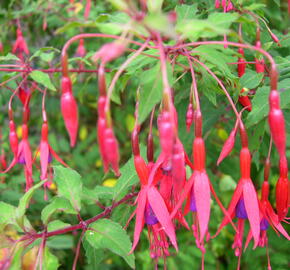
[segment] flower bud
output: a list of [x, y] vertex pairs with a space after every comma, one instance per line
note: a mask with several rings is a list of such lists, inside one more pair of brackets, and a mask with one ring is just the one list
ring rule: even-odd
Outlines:
[[272, 90], [270, 93], [269, 99], [269, 103], [270, 107], [268, 119], [271, 133], [274, 142], [281, 157], [285, 155], [286, 147], [286, 137], [285, 122], [282, 110], [280, 108], [280, 99], [279, 94], [277, 90]]
[[194, 112], [192, 103], [189, 103], [186, 114], [186, 128], [188, 133], [190, 130], [190, 128], [193, 122]]
[[119, 154], [118, 143], [114, 134], [112, 128], [107, 128], [104, 133], [105, 139], [104, 143], [106, 154], [108, 161], [116, 175], [118, 176], [120, 175], [119, 168]]
[[65, 125], [70, 137], [70, 144], [72, 148], [75, 145], [77, 137], [78, 127], [78, 109], [77, 104], [73, 96], [71, 91], [67, 91], [66, 87], [61, 96], [61, 109], [63, 118], [65, 122]]
[[97, 61], [100, 58], [102, 63], [106, 63], [111, 61], [121, 56], [124, 52], [126, 47], [122, 44], [118, 42], [111, 42], [113, 43], [108, 43], [102, 46], [98, 52], [93, 56], [93, 61]]
[[16, 131], [15, 125], [13, 120], [10, 120], [9, 123], [9, 136], [10, 146], [12, 151], [15, 157], [16, 155], [17, 157], [18, 149], [18, 139]]

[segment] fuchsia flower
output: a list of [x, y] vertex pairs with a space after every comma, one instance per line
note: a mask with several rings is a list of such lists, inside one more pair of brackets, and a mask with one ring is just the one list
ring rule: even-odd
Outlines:
[[23, 37], [21, 29], [18, 26], [17, 31], [17, 37], [12, 49], [12, 53], [16, 55], [16, 56], [22, 60], [24, 60], [24, 54], [29, 55], [29, 50], [25, 40]]
[[[42, 123], [41, 137], [41, 141], [39, 146], [37, 149], [37, 153], [40, 152], [40, 156], [41, 174], [40, 179], [43, 180], [47, 179], [47, 172], [53, 157], [59, 162], [65, 166], [68, 167], [68, 166], [55, 152], [49, 144], [48, 137], [48, 125], [46, 121]], [[46, 184], [48, 183], [49, 185], [48, 181]]]
[[[148, 166], [140, 155], [138, 136], [139, 128], [137, 123], [132, 134], [132, 145], [134, 157], [134, 165], [141, 184], [141, 189], [136, 200], [137, 208], [133, 213], [129, 220], [135, 215], [136, 215], [133, 246], [132, 245], [131, 253], [135, 249], [138, 243], [144, 224], [147, 224], [150, 247], [150, 253], [151, 257], [157, 260], [161, 256], [165, 257], [169, 255], [169, 250], [168, 252], [169, 244], [167, 238], [167, 236], [176, 250], [178, 250], [175, 233], [175, 229], [170, 217], [169, 210], [165, 197], [171, 193], [164, 185], [163, 196], [162, 195], [161, 187], [162, 181], [167, 180], [163, 177], [167, 177], [170, 182], [172, 177], [165, 173], [159, 168], [156, 169], [156, 164], [153, 163], [153, 149], [148, 149], [153, 147], [153, 141], [147, 145], [147, 150], [149, 162]], [[151, 130], [148, 137], [148, 142], [152, 137]], [[160, 193], [157, 189], [159, 181], [160, 183]], [[156, 170], [154, 174], [152, 172], [154, 167]], [[153, 181], [150, 181], [150, 177], [152, 177]], [[139, 108], [137, 104], [135, 108]]]
[[32, 173], [32, 156], [30, 146], [28, 139], [28, 127], [26, 123], [25, 122], [22, 126], [22, 139], [18, 146], [18, 139], [15, 130], [15, 126], [13, 121], [11, 119], [10, 124], [10, 133], [9, 133], [11, 148], [14, 154], [14, 158], [10, 164], [3, 173], [6, 173], [18, 163], [24, 165], [24, 168], [26, 180], [26, 191], [30, 189], [31, 188], [33, 184]]
[[[257, 196], [256, 191], [250, 177], [251, 157], [249, 149], [246, 147], [242, 147], [240, 154], [240, 163], [241, 177], [234, 192], [232, 199], [228, 208], [228, 212], [232, 219], [237, 216], [238, 220], [238, 231], [235, 237], [234, 242], [232, 247], [235, 249], [235, 255], [239, 257], [239, 262], [242, 250], [242, 241], [244, 226], [245, 219], [249, 220], [251, 230], [254, 240], [254, 249], [258, 246], [260, 238], [260, 224], [259, 205]], [[224, 217], [222, 222], [218, 229], [216, 236], [221, 230], [221, 229], [229, 223], [228, 217]]]
[[181, 196], [179, 201], [171, 214], [171, 218], [174, 216], [176, 211], [181, 207], [182, 203], [187, 196], [188, 198], [188, 202], [185, 211], [186, 215], [190, 209], [194, 213], [195, 219], [194, 223], [192, 226], [193, 231], [196, 241], [197, 247], [201, 249], [204, 254], [205, 251], [203, 242], [205, 237], [208, 233], [208, 226], [210, 214], [210, 194], [211, 186], [209, 182], [209, 179], [205, 170], [205, 151], [203, 139], [200, 137], [195, 137], [193, 145], [194, 167], [194, 171], [192, 175], [185, 185], [184, 190]]
[[169, 255], [166, 237], [167, 236], [176, 250], [178, 250], [174, 226], [171, 220], [166, 204], [154, 184], [159, 179], [155, 179], [154, 183], [148, 183], [149, 170], [145, 162], [141, 156], [134, 156], [134, 160], [135, 168], [139, 177], [141, 185], [141, 189], [136, 200], [137, 207], [133, 214], [136, 215], [136, 221], [135, 225], [133, 247], [132, 245], [131, 253], [135, 249], [139, 241], [140, 235], [145, 223], [148, 225], [148, 233], [153, 233], [153, 238], [150, 238], [150, 248], [152, 257], [160, 257], [160, 255], [167, 256]]
[[[264, 181], [262, 187], [261, 199], [259, 200], [260, 214], [260, 230], [261, 228], [259, 243], [257, 244], [261, 247], [267, 247], [268, 270], [271, 270], [270, 259], [268, 251], [268, 242], [267, 231], [270, 225], [275, 230], [277, 234], [281, 233], [287, 240], [290, 240], [290, 237], [281, 224], [278, 217], [274, 211], [268, 199], [269, 195], [269, 187], [268, 178], [270, 166], [269, 160], [267, 160], [265, 166]], [[251, 230], [250, 230], [248, 234], [247, 239], [245, 244], [245, 248], [247, 247], [253, 236]]]

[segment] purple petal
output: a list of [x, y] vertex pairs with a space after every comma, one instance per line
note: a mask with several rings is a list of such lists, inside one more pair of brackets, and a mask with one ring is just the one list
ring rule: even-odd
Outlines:
[[145, 209], [145, 223], [148, 225], [154, 225], [158, 223], [158, 220], [151, 207], [150, 204], [148, 204]]
[[263, 231], [267, 230], [269, 226], [269, 222], [264, 218], [263, 218], [260, 223], [260, 229]]
[[193, 188], [192, 188], [190, 200], [190, 209], [192, 212], [196, 212], [197, 210], [196, 206], [196, 202], [194, 194], [194, 192]]
[[244, 202], [244, 199], [242, 198], [241, 197], [236, 206], [236, 216], [237, 218], [246, 219], [248, 218]]

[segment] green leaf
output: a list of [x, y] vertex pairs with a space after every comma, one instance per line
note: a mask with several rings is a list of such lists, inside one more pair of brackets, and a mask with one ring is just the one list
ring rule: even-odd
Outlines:
[[218, 68], [220, 72], [226, 76], [227, 77], [233, 79], [237, 77], [233, 75], [229, 68], [228, 62], [232, 62], [236, 61], [236, 58], [232, 56], [234, 53], [234, 51], [230, 49], [224, 50], [223, 46], [221, 45], [201, 45], [203, 46], [199, 46], [193, 50], [194, 53], [200, 57], [200, 61], [203, 61], [208, 62], [212, 64]]
[[92, 66], [92, 64], [86, 59], [82, 57], [72, 57], [74, 58], [70, 58], [68, 61], [69, 63], [79, 61], [77, 62], [82, 62], [89, 66]]
[[43, 209], [41, 213], [41, 218], [43, 223], [46, 224], [48, 223], [51, 216], [52, 215], [57, 211], [62, 211], [69, 214], [77, 214], [77, 213], [68, 200], [64, 198], [60, 197], [56, 197], [54, 198], [53, 198], [52, 202]]
[[1, 212], [0, 219], [0, 231], [2, 231], [2, 230], [6, 225], [10, 224], [14, 224], [15, 222], [15, 212], [16, 208], [13, 206], [4, 202], [0, 202], [0, 214]]
[[101, 248], [96, 248], [92, 245], [85, 239], [84, 239], [82, 243], [85, 250], [86, 255], [88, 262], [88, 263], [91, 267], [91, 269], [99, 269], [98, 267], [100, 263], [104, 258], [105, 257], [104, 250]]
[[120, 256], [124, 258], [124, 259], [132, 269], [135, 267], [135, 259], [134, 254], [127, 255], [131, 249], [132, 245], [130, 240], [126, 232], [119, 224], [108, 219], [102, 219], [90, 225], [91, 230], [88, 230], [85, 234], [86, 241], [90, 242], [90, 245], [97, 249], [101, 248], [105, 248]]
[[[145, 55], [139, 55], [129, 64], [126, 70], [126, 74], [135, 74], [136, 70], [140, 70], [146, 66], [146, 65], [153, 64], [157, 65], [156, 64], [158, 60], [152, 57], [149, 57]], [[143, 52], [146, 54], [147, 54], [158, 57], [158, 53], [157, 50], [150, 49]], [[133, 54], [131, 54], [127, 57], [129, 57]]]
[[255, 88], [260, 84], [263, 79], [264, 75], [263, 73], [258, 73], [252, 70], [247, 70], [245, 74], [240, 78], [240, 82], [243, 88], [246, 88], [251, 89]]
[[174, 28], [171, 22], [169, 21], [168, 16], [162, 13], [149, 13], [145, 16], [144, 21], [145, 25], [146, 25], [154, 30], [156, 30], [167, 36], [172, 38], [173, 39], [177, 39], [177, 36]]
[[47, 62], [51, 62], [54, 56], [54, 52], [60, 53], [61, 52], [57, 49], [53, 47], [43, 47], [45, 48], [41, 48], [34, 53], [29, 59], [30, 61], [36, 57], [40, 57], [43, 61]]
[[[162, 92], [163, 86], [160, 67], [160, 64], [158, 64], [149, 70], [143, 72], [142, 75], [142, 82], [141, 80], [142, 87], [140, 91], [139, 104], [139, 114], [138, 121], [140, 125], [147, 117], [152, 110], [155, 105], [161, 101], [162, 97]], [[168, 79], [171, 86], [173, 83], [173, 78], [172, 69], [167, 65], [167, 69]]]
[[79, 212], [81, 208], [81, 199], [82, 187], [81, 176], [75, 171], [69, 168], [66, 168], [62, 166], [54, 166], [55, 175], [55, 179], [54, 179], [57, 185], [58, 189], [58, 194], [63, 197], [69, 200], [75, 209]]
[[110, 187], [102, 186], [97, 185], [93, 190], [84, 187], [83, 189], [82, 196], [82, 200], [86, 202], [88, 204], [95, 204], [97, 200], [98, 201], [102, 199], [112, 199], [114, 194], [114, 189]]
[[163, 0], [148, 0], [147, 3], [148, 11], [150, 12], [154, 12], [152, 13], [156, 12], [156, 13], [160, 12], [162, 8]]
[[180, 23], [184, 23], [185, 20], [194, 19], [196, 18], [196, 14], [198, 10], [197, 4], [196, 3], [192, 5], [187, 5], [183, 4], [181, 5], [177, 5], [175, 8], [175, 10], [177, 14], [177, 22]]
[[121, 176], [114, 187], [114, 192], [113, 199], [116, 200], [117, 200], [123, 197], [127, 192], [130, 187], [135, 184], [138, 183], [138, 177], [135, 170], [133, 158], [132, 158], [121, 168], [120, 173], [121, 171]]
[[68, 249], [72, 249], [74, 246], [74, 237], [71, 235], [59, 235], [51, 237], [47, 240], [47, 245], [49, 248], [58, 249], [56, 250]]
[[229, 28], [233, 22], [237, 20], [238, 16], [236, 13], [213, 13], [206, 19], [200, 20], [194, 19], [178, 22], [176, 26], [176, 31], [183, 35], [183, 36], [188, 38], [194, 41], [200, 38], [211, 38], [229, 33]]
[[266, 5], [262, 3], [252, 3], [251, 5], [243, 7], [247, 10], [253, 11], [256, 10], [261, 10], [261, 9], [266, 7]]
[[5, 56], [0, 56], [0, 61], [13, 61], [11, 60], [16, 61], [20, 61], [20, 59], [16, 56], [13, 54], [9, 53]]
[[231, 24], [237, 20], [239, 16], [237, 13], [232, 13], [232, 12], [230, 13], [211, 13], [208, 18], [208, 21], [215, 25], [217, 27], [227, 29], [231, 26]]
[[[249, 127], [260, 122], [263, 118], [267, 116], [269, 110], [268, 99], [270, 90], [270, 86], [264, 86], [259, 88], [258, 88], [252, 100], [252, 110], [248, 115], [246, 124], [248, 128]], [[280, 94], [281, 107], [282, 109], [287, 107], [290, 103], [290, 90], [289, 92], [290, 86], [290, 78], [287, 78], [278, 83], [278, 87]]]
[[58, 261], [58, 258], [50, 252], [48, 248], [45, 248], [44, 254], [43, 269], [46, 270], [56, 270], [58, 269], [60, 265]]
[[120, 10], [125, 10], [127, 9], [127, 5], [125, 0], [109, 0], [110, 3], [114, 6]]
[[[112, 198], [113, 192], [112, 188], [106, 187], [98, 186], [94, 189], [93, 190], [85, 187], [83, 187], [82, 196], [82, 201], [86, 203], [87, 204], [95, 204], [99, 199], [99, 194], [101, 194], [100, 198], [104, 197], [102, 196], [103, 194], [105, 198]], [[103, 188], [107, 188], [99, 192], [97, 191], [96, 190], [97, 187]]]
[[54, 85], [52, 83], [50, 79], [49, 75], [41, 71], [35, 70], [29, 74], [30, 76], [34, 81], [43, 85], [49, 89], [55, 91], [56, 91], [56, 89]]
[[63, 26], [57, 29], [54, 33], [57, 35], [57, 34], [61, 34], [66, 32], [71, 29], [79, 28], [90, 27], [96, 27], [96, 23], [94, 22], [83, 23], [75, 21], [71, 21], [73, 22], [69, 22]]
[[20, 200], [19, 203], [18, 207], [16, 209], [16, 220], [20, 227], [22, 228], [24, 224], [24, 217], [26, 210], [33, 195], [35, 191], [45, 183], [45, 181], [41, 181], [28, 190]]
[[219, 183], [219, 187], [220, 191], [224, 192], [229, 191], [231, 191], [235, 189], [237, 184], [236, 183], [233, 178], [229, 175], [223, 175], [220, 180]]
[[59, 220], [55, 220], [51, 222], [48, 225], [47, 230], [48, 232], [56, 230], [65, 228], [71, 226], [71, 224], [63, 222]]
[[14, 250], [11, 263], [9, 267], [9, 270], [17, 270], [22, 269], [22, 256], [24, 247], [19, 244], [18, 244], [15, 250]]

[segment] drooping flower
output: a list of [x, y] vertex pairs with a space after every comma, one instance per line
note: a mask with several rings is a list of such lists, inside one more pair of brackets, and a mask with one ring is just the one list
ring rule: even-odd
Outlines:
[[[46, 121], [42, 123], [41, 137], [41, 141], [39, 146], [37, 149], [36, 153], [40, 152], [40, 158], [41, 172], [40, 179], [43, 180], [47, 179], [48, 170], [50, 165], [52, 161], [52, 157], [53, 157], [64, 166], [68, 167], [68, 166], [56, 153], [50, 145], [48, 139], [48, 125]], [[49, 182], [45, 183], [46, 184]]]
[[[137, 205], [136, 209], [133, 213], [129, 220], [136, 215], [133, 244], [131, 252], [135, 249], [139, 241], [141, 232], [145, 224], [147, 225], [150, 248], [150, 254], [157, 262], [160, 257], [165, 257], [169, 255], [169, 250], [168, 252], [169, 244], [167, 238], [168, 238], [174, 247], [178, 250], [175, 233], [175, 229], [170, 217], [167, 204], [161, 194], [157, 189], [157, 184], [163, 176], [159, 169], [157, 171], [152, 182], [149, 182], [149, 176], [154, 166], [153, 159], [148, 165], [141, 156], [139, 147], [138, 134], [139, 131], [138, 124], [135, 124], [135, 127], [132, 133], [132, 146], [134, 158], [134, 165], [141, 184], [141, 188], [135, 202]], [[152, 147], [151, 143], [148, 147]]]
[[[264, 181], [262, 185], [262, 188], [261, 197], [259, 201], [260, 213], [260, 229], [261, 229], [259, 242], [258, 246], [262, 247], [266, 247], [267, 251], [268, 267], [269, 270], [271, 270], [270, 258], [269, 256], [267, 231], [270, 225], [274, 230], [275, 230], [277, 234], [281, 233], [287, 240], [290, 240], [290, 238], [287, 232], [283, 227], [279, 220], [278, 216], [274, 211], [269, 201], [269, 183], [267, 177], [265, 172], [265, 174]], [[247, 247], [253, 236], [251, 230], [250, 230], [248, 234], [247, 239], [245, 244], [245, 248]], [[265, 171], [267, 169], [266, 167], [271, 165], [268, 161], [268, 165], [266, 161], [265, 167]]]
[[[135, 249], [139, 241], [140, 235], [145, 223], [149, 226], [159, 223], [161, 227], [160, 231], [164, 230], [164, 232], [170, 240], [175, 249], [178, 250], [176, 239], [174, 226], [172, 222], [166, 205], [162, 197], [154, 185], [148, 183], [148, 178], [149, 172], [146, 164], [144, 160], [140, 156], [135, 158], [135, 167], [141, 183], [141, 189], [136, 200], [137, 207], [135, 212], [136, 216], [136, 220], [135, 225], [133, 246], [132, 247], [131, 252]], [[160, 246], [158, 242], [154, 241], [154, 245]]]
[[[250, 177], [251, 159], [250, 150], [246, 147], [242, 147], [240, 154], [240, 163], [241, 177], [237, 185], [227, 211], [231, 218], [238, 217], [238, 231], [236, 234], [232, 248], [235, 249], [235, 255], [239, 257], [239, 264], [242, 252], [243, 237], [244, 225], [246, 219], [248, 219], [254, 240], [254, 248], [258, 246], [260, 238], [260, 222], [259, 205], [256, 191]], [[220, 232], [222, 228], [228, 224], [230, 220], [226, 215], [222, 222], [217, 231], [216, 236]]]
[[30, 146], [28, 139], [28, 127], [26, 123], [25, 122], [22, 126], [22, 139], [18, 146], [18, 139], [15, 130], [14, 122], [11, 119], [10, 124], [10, 135], [9, 133], [11, 146], [14, 153], [14, 157], [12, 161], [8, 167], [2, 173], [6, 173], [18, 163], [23, 164], [25, 173], [26, 181], [26, 191], [30, 189], [31, 188], [33, 184], [32, 173], [32, 156]]
[[12, 49], [12, 53], [16, 55], [17, 57], [23, 61], [24, 59], [24, 54], [29, 55], [29, 50], [25, 40], [23, 37], [22, 31], [21, 30], [19, 26], [17, 29], [17, 37]]

